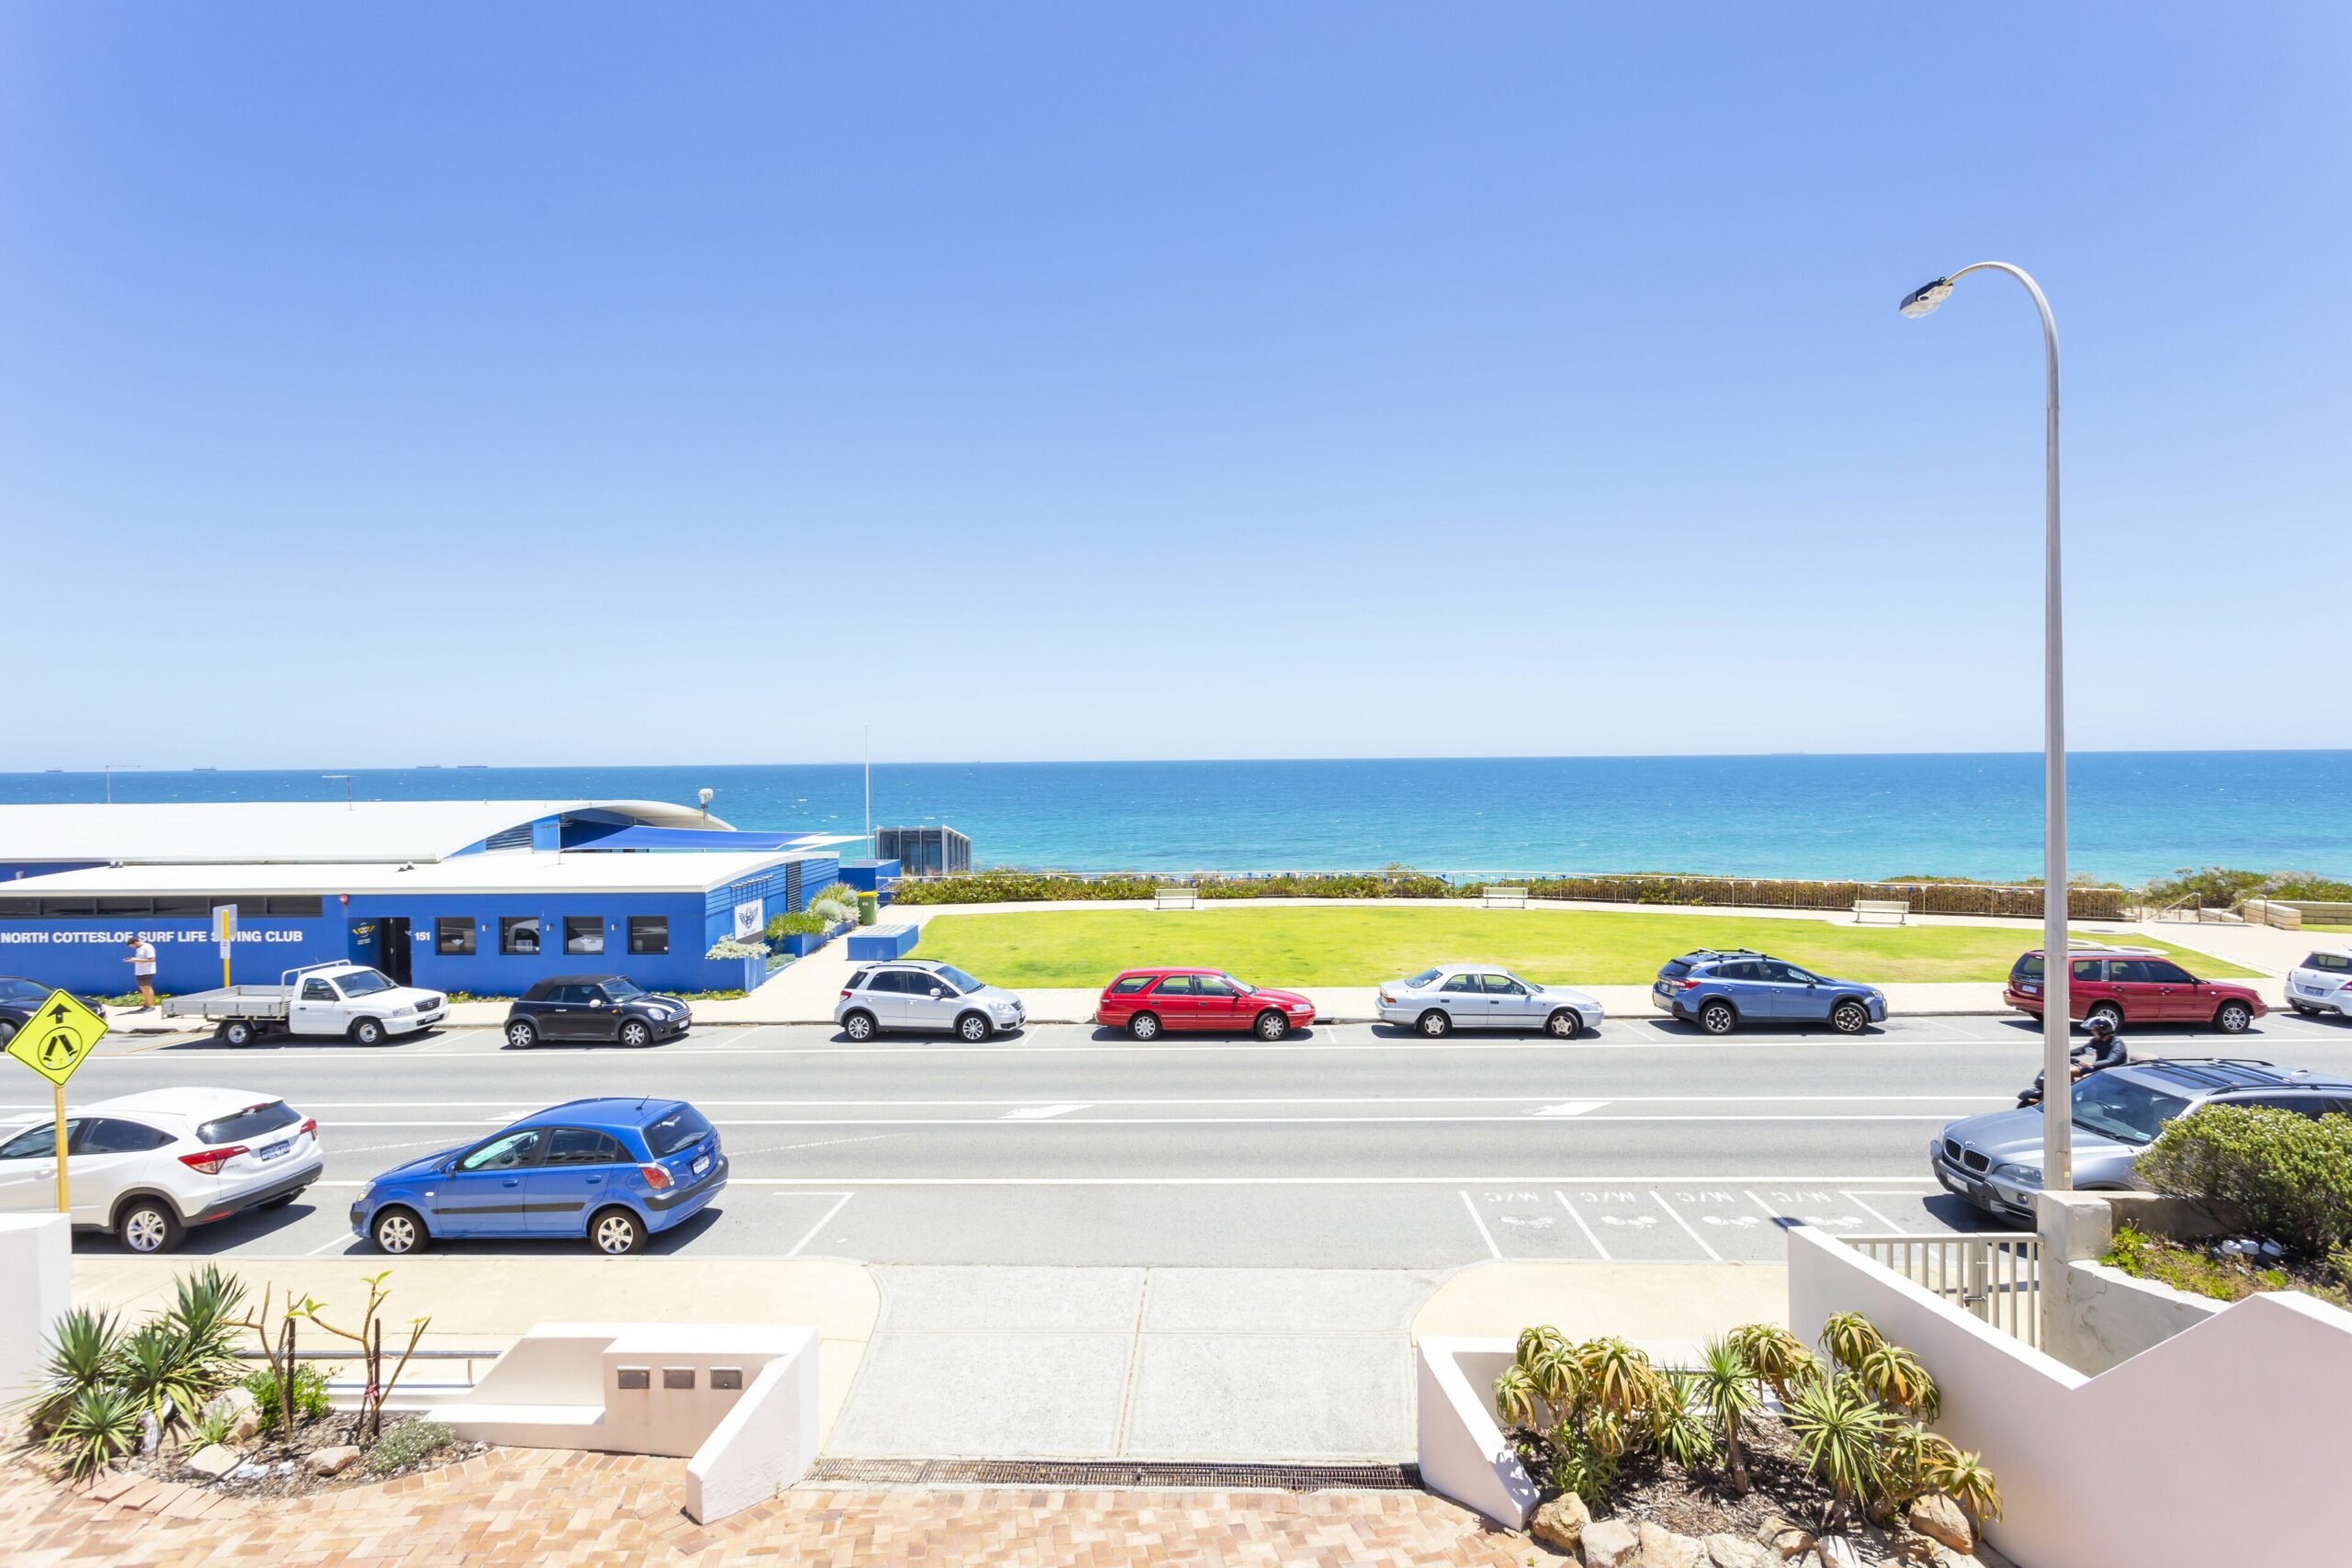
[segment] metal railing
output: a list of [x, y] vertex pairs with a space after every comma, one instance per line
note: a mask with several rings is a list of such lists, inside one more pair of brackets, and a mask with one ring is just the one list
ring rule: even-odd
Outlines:
[[[492, 1349], [445, 1348], [418, 1348], [410, 1354], [410, 1369], [395, 1386], [396, 1396], [413, 1390], [421, 1393], [470, 1389], [477, 1381], [476, 1363], [490, 1364], [504, 1352]], [[364, 1360], [366, 1352], [356, 1349], [322, 1348], [298, 1348], [295, 1359], [299, 1362], [338, 1362]], [[462, 1363], [462, 1382], [449, 1379], [430, 1382], [418, 1375], [426, 1362]], [[361, 1387], [358, 1380], [328, 1377], [330, 1393], [343, 1393]], [[239, 1360], [266, 1364], [267, 1353], [254, 1349], [243, 1349], [232, 1352]], [[385, 1354], [387, 1371], [401, 1359], [396, 1348]]]
[[1882, 1235], [1842, 1237], [1851, 1247], [1915, 1284], [2030, 1346], [2039, 1348], [2042, 1343], [2041, 1243], [2037, 1235], [2003, 1232], [1935, 1235]]

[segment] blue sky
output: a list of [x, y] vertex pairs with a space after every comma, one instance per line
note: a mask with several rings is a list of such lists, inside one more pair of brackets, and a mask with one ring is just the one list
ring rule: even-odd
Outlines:
[[2038, 745], [2041, 367], [2030, 304], [2006, 280], [1974, 277], [1929, 321], [1894, 311], [1915, 283], [1989, 255], [2037, 271], [2065, 340], [2074, 741], [2085, 749], [2341, 745], [2352, 308], [2346, 288], [2352, 13], [2340, 6], [638, 6], [15, 4], [0, 11], [0, 512], [15, 625], [0, 768], [842, 759], [869, 722], [884, 759], [2019, 750]]

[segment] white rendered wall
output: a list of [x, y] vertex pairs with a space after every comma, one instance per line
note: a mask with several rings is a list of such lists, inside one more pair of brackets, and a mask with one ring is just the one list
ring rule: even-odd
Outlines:
[[30, 1389], [48, 1338], [56, 1323], [71, 1307], [71, 1229], [67, 1216], [53, 1214], [0, 1214], [0, 1407], [12, 1404]]
[[1538, 1499], [1538, 1490], [1504, 1436], [1491, 1400], [1494, 1382], [1515, 1360], [1515, 1344], [1508, 1338], [1430, 1338], [1417, 1343], [1418, 1377], [1417, 1459], [1424, 1485], [1514, 1530], [1523, 1528]]

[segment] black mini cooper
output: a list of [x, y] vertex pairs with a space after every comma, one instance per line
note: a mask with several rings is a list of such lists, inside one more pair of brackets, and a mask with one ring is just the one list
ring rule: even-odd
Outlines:
[[542, 1042], [614, 1043], [631, 1047], [646, 1046], [685, 1033], [691, 1023], [690, 1010], [684, 1000], [647, 991], [624, 976], [614, 975], [573, 975], [542, 978], [513, 1003], [503, 1029], [508, 1048], [529, 1048]]

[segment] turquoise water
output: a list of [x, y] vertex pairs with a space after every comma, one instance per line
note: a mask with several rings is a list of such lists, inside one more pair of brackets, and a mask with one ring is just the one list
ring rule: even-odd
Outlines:
[[[945, 821], [970, 835], [980, 864], [1152, 871], [1360, 869], [1397, 863], [1454, 874], [1665, 871], [1770, 876], [2038, 875], [2041, 864], [2041, 759], [2035, 754], [892, 764], [874, 769], [874, 818], [882, 826]], [[2352, 751], [2086, 753], [2069, 759], [2074, 868], [2129, 883], [2204, 863], [2352, 875]], [[860, 773], [853, 765], [357, 770], [352, 786], [360, 799], [645, 797], [690, 803], [700, 786], [715, 789], [714, 812], [741, 827], [861, 832]], [[121, 801], [340, 798], [345, 785], [306, 772], [117, 773], [113, 795]], [[98, 801], [106, 786], [99, 774], [0, 774], [0, 802]]]

